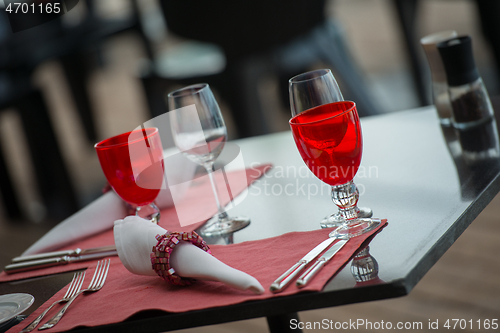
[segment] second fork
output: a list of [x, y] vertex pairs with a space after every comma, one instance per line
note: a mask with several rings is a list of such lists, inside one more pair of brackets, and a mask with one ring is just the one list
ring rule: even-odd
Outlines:
[[68, 308], [77, 297], [81, 294], [85, 292], [94, 292], [100, 290], [103, 286], [106, 279], [110, 264], [110, 259], [99, 261], [97, 264], [96, 269], [93, 276], [88, 288], [81, 290], [69, 300], [65, 306], [53, 317], [42, 326], [38, 329], [41, 330], [47, 329], [56, 325], [60, 320]]
[[67, 302], [75, 295], [79, 292], [83, 284], [85, 276], [85, 272], [79, 272], [74, 274], [73, 278], [63, 298], [55, 302], [51, 305], [31, 323], [19, 333], [25, 333], [30, 332], [36, 328], [36, 327], [44, 317], [55, 305], [63, 302]]

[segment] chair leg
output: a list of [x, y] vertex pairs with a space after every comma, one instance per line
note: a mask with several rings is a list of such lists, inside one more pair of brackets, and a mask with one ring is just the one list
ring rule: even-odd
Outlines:
[[399, 22], [404, 36], [404, 40], [410, 62], [413, 79], [421, 105], [427, 105], [431, 104], [429, 79], [422, 73], [428, 73], [420, 55], [422, 53], [421, 48], [417, 40], [415, 28], [415, 22], [417, 7], [419, 0], [393, 0]]
[[495, 60], [496, 76], [497, 88], [497, 92], [488, 91], [491, 94], [498, 94], [498, 89], [500, 89], [500, 21], [498, 18], [500, 11], [500, 2], [487, 0], [476, 0], [476, 3], [481, 24], [481, 27], [483, 34], [489, 43], [491, 49]]
[[137, 0], [131, 0], [132, 9], [133, 21], [137, 23], [134, 29], [138, 34], [141, 41], [143, 45], [146, 56], [150, 61], [154, 61], [154, 53], [153, 46], [147, 35], [140, 17], [140, 6]]
[[87, 90], [88, 74], [88, 69], [83, 55], [78, 53], [65, 56], [60, 59], [65, 75], [67, 79], [76, 108], [81, 120], [88, 140], [93, 144], [97, 141], [97, 136], [94, 117], [88, 89]]
[[361, 116], [373, 115], [382, 113], [376, 101], [372, 96], [359, 69], [355, 64], [339, 27], [333, 21], [326, 21], [325, 24], [314, 32], [313, 37], [314, 46], [322, 60], [332, 65], [332, 70], [343, 85], [341, 89], [345, 98], [351, 99], [356, 102], [358, 111]]
[[295, 322], [298, 324], [300, 320], [297, 313], [290, 313], [282, 315], [272, 316], [266, 317], [270, 333], [281, 332], [297, 332], [299, 333], [303, 331], [297, 328], [293, 329], [291, 323]]
[[49, 215], [58, 218], [64, 218], [73, 213], [79, 208], [73, 186], [66, 168], [66, 165], [59, 147], [57, 140], [44, 99], [40, 91], [33, 90], [24, 98], [19, 102], [17, 107], [20, 112], [23, 126], [25, 131], [38, 185]]
[[161, 115], [169, 111], [165, 99], [165, 95], [167, 92], [165, 79], [160, 78], [152, 73], [143, 73], [140, 78], [144, 91], [150, 114], [153, 118]]
[[13, 184], [11, 179], [9, 175], [10, 174], [7, 165], [4, 154], [0, 146], [0, 189], [4, 205], [5, 211], [9, 219], [17, 219], [21, 218], [22, 214]]
[[238, 134], [239, 138], [268, 134], [270, 131], [264, 112], [258, 88], [261, 80], [269, 69], [267, 65], [271, 62], [257, 56], [253, 58], [231, 62], [228, 60], [223, 77], [227, 82], [218, 86], [223, 99], [229, 104]]

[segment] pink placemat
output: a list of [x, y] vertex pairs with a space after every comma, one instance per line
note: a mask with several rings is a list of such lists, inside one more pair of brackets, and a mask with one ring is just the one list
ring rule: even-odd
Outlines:
[[[197, 281], [194, 285], [186, 287], [173, 286], [159, 278], [135, 275], [127, 271], [118, 260], [113, 260], [106, 283], [101, 291], [82, 296], [76, 300], [59, 324], [49, 331], [54, 332], [61, 332], [81, 326], [97, 326], [121, 322], [139, 312], [147, 310], [157, 310], [175, 313], [229, 305], [245, 302], [289, 295], [301, 292], [320, 291], [333, 276], [343, 267], [360, 247], [365, 244], [388, 223], [384, 220], [383, 224], [370, 233], [351, 239], [333, 259], [326, 264], [323, 268], [305, 288], [298, 289], [295, 285], [291, 285], [279, 294], [272, 294], [268, 289], [274, 280], [299, 260], [310, 250], [327, 237], [331, 229], [323, 229], [307, 232], [293, 232], [272, 238], [229, 245], [215, 245], [211, 247], [213, 255], [224, 263], [254, 276], [267, 289], [263, 295], [256, 295], [249, 291], [238, 291], [219, 282]], [[63, 296], [66, 288], [64, 288], [34, 312], [24, 321], [27, 325], [50, 304]], [[84, 286], [89, 282], [95, 267], [88, 270]], [[18, 327], [7, 332], [15, 332], [21, 328]]]
[[[175, 206], [170, 207], [161, 211], [161, 218], [159, 225], [167, 230], [172, 230], [180, 232], [192, 231], [199, 227], [208, 219], [217, 213], [217, 209], [212, 188], [210, 183], [208, 177], [201, 177], [193, 181], [182, 202]], [[231, 171], [226, 174], [227, 180], [224, 179], [222, 173], [216, 173], [216, 181], [220, 188], [231, 183], [231, 189], [227, 191], [223, 190], [219, 191], [221, 204], [225, 205], [232, 201], [230, 194], [234, 197], [238, 195], [271, 168], [271, 164], [267, 164], [243, 170]], [[83, 269], [91, 266], [95, 266], [96, 260], [92, 261], [78, 262], [65, 265], [30, 271], [11, 274], [6, 274], [3, 270], [0, 274], [0, 282], [11, 281]], [[113, 229], [109, 230], [81, 240], [69, 246], [57, 250], [63, 250], [79, 248], [84, 249], [114, 244]], [[183, 219], [188, 221], [189, 225], [181, 226], [180, 224], [176, 208], [189, 213], [188, 217], [184, 213]], [[246, 176], [246, 182], [232, 180], [238, 180], [245, 179]], [[115, 259], [119, 261], [117, 257]]]

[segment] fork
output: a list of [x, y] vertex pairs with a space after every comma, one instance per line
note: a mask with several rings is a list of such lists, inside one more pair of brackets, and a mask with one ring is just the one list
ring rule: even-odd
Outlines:
[[110, 259], [99, 261], [97, 264], [96, 269], [93, 276], [88, 288], [81, 290], [73, 296], [61, 310], [52, 318], [39, 328], [39, 330], [42, 330], [50, 328], [56, 325], [63, 316], [68, 308], [77, 297], [81, 294], [87, 292], [96, 292], [102, 288], [107, 277], [108, 272], [110, 264]]
[[85, 276], [85, 272], [79, 272], [74, 274], [73, 278], [63, 298], [55, 302], [51, 305], [32, 322], [19, 333], [25, 333], [30, 332], [36, 328], [36, 327], [44, 317], [50, 310], [53, 307], [57, 304], [67, 302], [75, 295], [79, 292], [83, 284]]

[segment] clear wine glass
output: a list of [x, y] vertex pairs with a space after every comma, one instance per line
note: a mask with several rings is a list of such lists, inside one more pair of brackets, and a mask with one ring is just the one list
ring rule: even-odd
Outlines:
[[143, 128], [111, 137], [94, 145], [103, 171], [108, 182], [115, 192], [126, 202], [135, 208], [136, 215], [150, 220], [156, 224], [160, 218], [160, 211], [154, 202], [162, 186], [164, 173], [163, 156], [163, 150], [158, 128]]
[[[335, 102], [344, 100], [336, 81], [332, 73], [329, 69], [320, 69], [301, 74], [294, 77], [289, 80], [289, 88], [291, 112], [293, 117], [304, 111], [311, 109], [315, 107]], [[340, 211], [327, 216], [320, 222], [322, 228], [338, 227], [344, 224], [345, 220]], [[361, 218], [368, 218], [373, 215], [372, 210], [366, 207], [356, 207], [357, 211], [357, 216]], [[332, 199], [333, 197], [333, 188], [332, 190]]]
[[242, 229], [250, 224], [250, 219], [246, 217], [230, 217], [220, 203], [217, 184], [214, 178], [214, 164], [224, 147], [227, 137], [227, 130], [218, 104], [208, 84], [196, 84], [168, 93], [168, 99], [173, 137], [176, 145], [185, 156], [194, 162], [206, 168], [212, 187], [218, 210], [218, 214], [208, 221], [200, 230], [201, 236], [212, 237], [232, 235], [235, 231]]
[[345, 237], [355, 237], [374, 229], [381, 223], [380, 219], [360, 218], [357, 204], [359, 197], [359, 192], [353, 180], [361, 162], [362, 150], [362, 133], [355, 102], [344, 101], [316, 104], [313, 107], [312, 102], [318, 99], [325, 101], [331, 96], [338, 96], [338, 86], [329, 78], [328, 71], [321, 70], [301, 75], [298, 81], [296, 76], [290, 80], [290, 87], [292, 111], [294, 115], [289, 121], [294, 139], [300, 154], [308, 167], [318, 179], [328, 184], [333, 188], [331, 194], [333, 202], [339, 207], [342, 225], [335, 230]]

